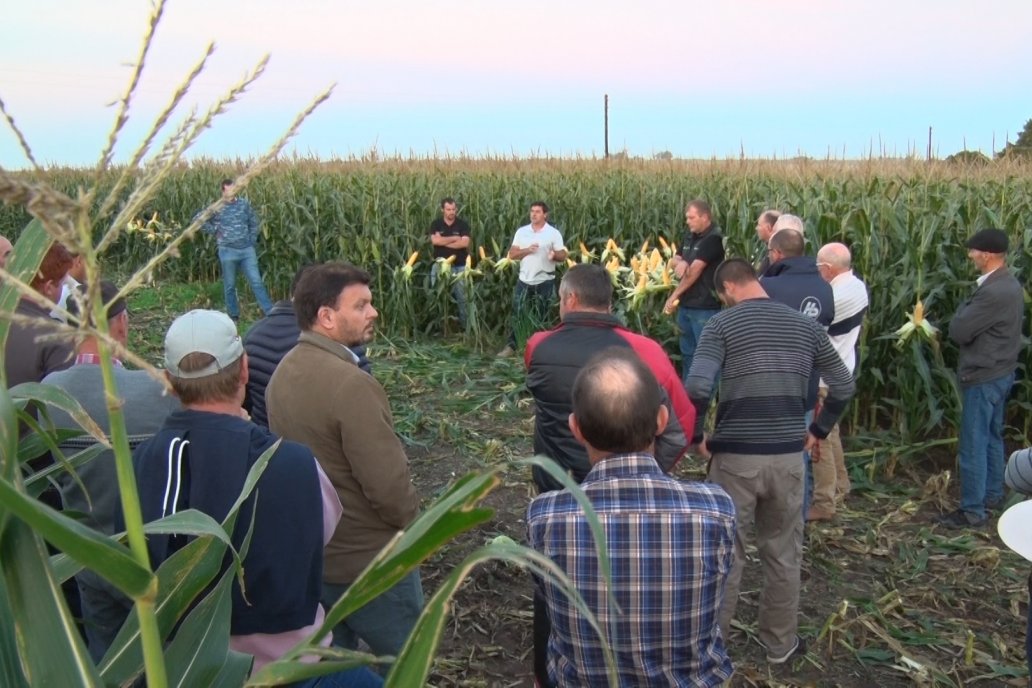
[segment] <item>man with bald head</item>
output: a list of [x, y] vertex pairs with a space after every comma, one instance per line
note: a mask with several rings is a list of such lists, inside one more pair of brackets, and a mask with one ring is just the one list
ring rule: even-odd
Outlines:
[[[529, 543], [563, 570], [596, 618], [615, 657], [620, 685], [659, 686], [722, 686], [733, 670], [717, 620], [734, 556], [736, 522], [733, 501], [722, 488], [712, 483], [682, 482], [665, 474], [655, 459], [653, 443], [671, 417], [653, 372], [629, 346], [602, 350], [582, 367], [574, 381], [568, 422], [573, 436], [584, 445], [592, 468], [580, 485], [594, 508], [608, 544], [612, 577], [608, 588], [600, 578], [595, 545], [587, 517], [569, 489], [540, 494], [529, 506], [527, 519]], [[565, 588], [546, 578], [535, 579], [552, 623], [547, 650], [547, 684], [557, 686], [606, 685], [607, 669], [602, 639], [589, 629], [585, 616], [569, 601]]]
[[13, 249], [12, 243], [5, 236], [0, 236], [0, 268], [6, 268], [6, 264], [9, 256]]
[[[834, 317], [828, 332], [832, 345], [855, 380], [857, 373], [859, 337], [863, 319], [869, 303], [866, 285], [851, 270], [851, 255], [848, 247], [838, 242], [824, 245], [817, 253], [817, 268], [822, 278], [831, 285], [834, 299]], [[813, 503], [808, 514], [808, 520], [827, 520], [834, 518], [837, 506], [849, 493], [851, 485], [845, 464], [838, 423], [836, 422], [826, 440], [821, 441], [822, 452], [812, 466], [814, 482]], [[823, 400], [827, 395], [827, 385], [821, 379], [819, 397]]]

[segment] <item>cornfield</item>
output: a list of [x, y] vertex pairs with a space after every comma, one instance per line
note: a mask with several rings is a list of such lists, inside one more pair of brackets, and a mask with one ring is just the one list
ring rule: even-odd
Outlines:
[[[631, 326], [663, 341], [675, 360], [677, 349], [673, 319], [661, 312], [668, 287], [656, 261], [683, 232], [683, 206], [693, 198], [707, 199], [725, 236], [728, 254], [755, 258], [761, 249], [754, 235], [755, 217], [767, 207], [803, 216], [811, 249], [829, 241], [841, 241], [852, 248], [855, 269], [869, 287], [871, 304], [862, 338], [858, 396], [847, 421], [856, 429], [888, 428], [904, 443], [948, 434], [958, 421], [959, 399], [952, 374], [957, 352], [944, 336], [895, 336], [920, 301], [924, 318], [944, 331], [955, 308], [972, 290], [975, 277], [962, 241], [976, 229], [991, 226], [1006, 230], [1012, 242], [1011, 265], [1026, 281], [1032, 247], [1032, 175], [1017, 163], [971, 168], [903, 160], [844, 162], [573, 160], [383, 160], [372, 158], [324, 163], [304, 159], [277, 163], [244, 190], [262, 220], [260, 260], [271, 294], [284, 297], [295, 270], [305, 262], [344, 259], [367, 268], [373, 276], [382, 334], [389, 337], [416, 337], [438, 332], [455, 308], [449, 297], [451, 274], [433, 263], [426, 231], [443, 196], [454, 196], [473, 231], [471, 271], [465, 276], [471, 317], [466, 337], [481, 350], [500, 343], [508, 327], [516, 267], [503, 259], [516, 227], [525, 223], [530, 202], [541, 199], [553, 208], [548, 220], [562, 231], [572, 261], [593, 260], [608, 265], [618, 286], [618, 309]], [[218, 195], [219, 180], [238, 171], [233, 163], [206, 161], [176, 170], [165, 182], [149, 208], [105, 257], [115, 272], [139, 267]], [[216, 281], [220, 274], [212, 238], [203, 236], [183, 246], [180, 257], [161, 267], [157, 279], [180, 282]], [[1027, 375], [1032, 359], [1025, 350], [1010, 412], [1013, 431], [1028, 437], [1032, 406], [1032, 386]], [[71, 194], [90, 179], [84, 170], [52, 169], [47, 181]], [[20, 209], [0, 208], [0, 233], [13, 238], [29, 219]]]

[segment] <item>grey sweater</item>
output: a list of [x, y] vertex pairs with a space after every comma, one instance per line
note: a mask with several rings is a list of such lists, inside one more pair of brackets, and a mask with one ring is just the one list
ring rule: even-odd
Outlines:
[[[119, 496], [113, 451], [107, 450], [76, 470], [89, 495], [87, 495], [67, 472], [61, 472], [58, 477], [65, 509], [79, 511], [86, 515], [84, 522], [95, 529], [112, 535], [115, 510], [118, 506]], [[154, 434], [171, 412], [180, 408], [178, 400], [170, 395], [166, 395], [161, 384], [145, 372], [116, 367], [114, 371], [118, 394], [123, 402], [123, 410], [131, 446]], [[105, 432], [109, 432], [109, 418], [106, 404], [100, 366], [91, 364], [80, 364], [47, 376], [43, 382], [63, 389], [76, 399]], [[60, 428], [79, 429], [79, 425], [64, 411], [53, 408], [49, 411], [56, 427]], [[70, 440], [60, 446], [66, 457], [94, 443], [90, 436]]]
[[[715, 377], [720, 373], [720, 393], [714, 433], [707, 442], [710, 451], [760, 455], [771, 455], [802, 451], [807, 430], [819, 438], [825, 438], [844, 410], [854, 391], [852, 376], [818, 324], [794, 309], [768, 298], [744, 300], [714, 316], [705, 325], [687, 380], [688, 393], [696, 407], [696, 440], [700, 439]], [[809, 377], [815, 367], [828, 386], [829, 393], [821, 412], [808, 430], [805, 425], [806, 401]]]
[[1022, 285], [1006, 267], [1001, 267], [990, 274], [969, 299], [960, 305], [949, 326], [949, 337], [959, 346], [958, 377], [962, 387], [979, 384], [1005, 376], [1015, 370], [1022, 344], [1021, 337], [1024, 305]]

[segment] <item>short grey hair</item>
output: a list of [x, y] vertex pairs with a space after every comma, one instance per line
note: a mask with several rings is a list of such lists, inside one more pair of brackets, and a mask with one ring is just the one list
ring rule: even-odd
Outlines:
[[803, 220], [799, 217], [795, 215], [786, 213], [779, 216], [773, 227], [773, 234], [785, 229], [791, 229], [805, 235], [805, 228]]

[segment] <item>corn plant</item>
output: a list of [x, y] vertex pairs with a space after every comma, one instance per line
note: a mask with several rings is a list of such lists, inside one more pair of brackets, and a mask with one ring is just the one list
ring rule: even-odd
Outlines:
[[[105, 260], [133, 270], [119, 296], [141, 288], [156, 271], [177, 269], [195, 279], [208, 274], [183, 257], [199, 227], [223, 202], [202, 200], [202, 187], [213, 181], [202, 175], [195, 194], [182, 193], [181, 157], [217, 115], [262, 73], [265, 60], [202, 116], [188, 114], [149, 158], [155, 141], [211, 54], [211, 47], [193, 68], [125, 166], [113, 168], [110, 156], [125, 122], [164, 4], [157, 2], [129, 86], [119, 102], [115, 125], [94, 170], [77, 173], [74, 197], [49, 184], [2, 100], [0, 110], [21, 144], [33, 172], [15, 175], [0, 168], [0, 199], [19, 210], [12, 216], [33, 218], [19, 235], [7, 269], [0, 269], [0, 348], [5, 344], [18, 298], [28, 298], [49, 309], [56, 306], [29, 286], [49, 247], [57, 241], [85, 258], [88, 288], [84, 310], [93, 316], [77, 326], [50, 323], [51, 337], [92, 336], [98, 341], [110, 422], [107, 432], [94, 424], [73, 398], [34, 382], [9, 389], [0, 367], [0, 685], [16, 687], [42, 685], [69, 686], [129, 685], [142, 677], [151, 688], [173, 685], [253, 686], [282, 685], [376, 660], [368, 655], [319, 647], [337, 622], [394, 584], [456, 535], [490, 519], [492, 511], [478, 505], [500, 481], [497, 470], [462, 477], [386, 547], [327, 613], [323, 626], [280, 659], [250, 677], [251, 657], [229, 650], [230, 593], [233, 577], [241, 574], [239, 552], [231, 551], [232, 566], [222, 566], [237, 510], [253, 489], [274, 447], [255, 464], [231, 513], [223, 524], [192, 510], [143, 525], [124, 419], [113, 374], [113, 354], [164, 379], [146, 360], [123, 348], [109, 336], [99, 285]], [[112, 539], [35, 500], [52, 470], [73, 471], [98, 453], [89, 451], [70, 457], [61, 456], [55, 431], [30, 421], [26, 407], [49, 404], [66, 411], [102, 446], [113, 450], [126, 533]], [[493, 558], [514, 562], [560, 582], [602, 635], [578, 594], [551, 561], [510, 541], [496, 541], [473, 553], [434, 595], [386, 680], [389, 686], [410, 686], [425, 683], [453, 594], [475, 564]], [[95, 665], [86, 650], [58, 585], [85, 567], [97, 573], [130, 598], [135, 606], [103, 660]], [[386, 254], [368, 237], [336, 243], [340, 234], [328, 231], [292, 255], [339, 259], [341, 251], [371, 252], [384, 258], [375, 265], [381, 285], [400, 255], [397, 244]], [[144, 535], [156, 529], [195, 537], [154, 571], [148, 559]], [[311, 111], [330, 95], [318, 95], [266, 154], [235, 176], [241, 190], [258, 178]], [[287, 208], [300, 240], [322, 210], [304, 201], [307, 183], [288, 178], [286, 189], [296, 189], [298, 202]], [[61, 467], [27, 475], [24, 463], [42, 447], [56, 451]], [[377, 216], [394, 199], [377, 197], [363, 202], [363, 212]], [[19, 418], [34, 430], [30, 437], [19, 439]], [[186, 204], [207, 206], [200, 216], [185, 213]], [[314, 653], [325, 659], [313, 665], [299, 660]], [[570, 480], [554, 464], [544, 464], [560, 479]], [[49, 557], [44, 540], [60, 552]]]

